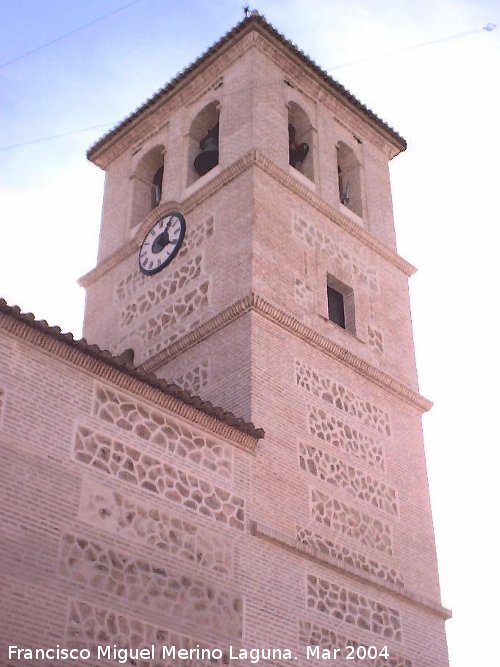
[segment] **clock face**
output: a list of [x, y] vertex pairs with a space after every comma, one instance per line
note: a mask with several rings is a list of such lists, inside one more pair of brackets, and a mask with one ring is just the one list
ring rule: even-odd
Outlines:
[[147, 275], [152, 275], [160, 271], [172, 261], [181, 247], [184, 238], [186, 225], [184, 217], [178, 212], [172, 212], [157, 221], [149, 231], [144, 239], [139, 251], [139, 266], [141, 271]]

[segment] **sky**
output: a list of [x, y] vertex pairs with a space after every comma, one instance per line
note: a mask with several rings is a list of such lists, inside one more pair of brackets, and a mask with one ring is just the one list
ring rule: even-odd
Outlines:
[[[495, 664], [498, 659], [499, 546], [500, 469], [498, 407], [498, 258], [500, 214], [500, 129], [500, 2], [491, 0], [350, 0], [264, 0], [250, 5], [408, 140], [408, 150], [390, 163], [398, 252], [420, 269], [410, 282], [413, 321], [421, 392], [436, 404], [424, 418], [426, 450], [444, 606], [453, 608], [453, 619], [446, 623], [451, 667]], [[75, 281], [95, 265], [104, 179], [103, 172], [85, 160], [86, 149], [243, 18], [242, 0], [87, 0], [0, 0], [0, 297], [80, 336], [85, 293]], [[489, 24], [499, 25], [495, 30], [482, 29]], [[50, 41], [54, 43], [25, 55]]]

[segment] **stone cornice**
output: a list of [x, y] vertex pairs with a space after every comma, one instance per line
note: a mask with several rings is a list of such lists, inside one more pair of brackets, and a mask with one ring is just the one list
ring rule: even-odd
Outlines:
[[154, 371], [192, 347], [225, 327], [247, 313], [254, 308], [254, 304], [255, 298], [253, 294], [236, 302], [210, 319], [165, 348], [141, 365], [141, 369], [146, 373]]
[[252, 293], [236, 302], [229, 307], [164, 349], [146, 362], [141, 367], [144, 372], [155, 371], [169, 361], [236, 320], [250, 311], [256, 312], [284, 330], [303, 340], [328, 356], [341, 362], [366, 378], [422, 412], [428, 411], [432, 406], [432, 402], [405, 385], [354, 354], [347, 349], [304, 324], [295, 317], [286, 313], [258, 295]]
[[100, 379], [131, 393], [192, 423], [196, 424], [203, 429], [251, 453], [255, 452], [258, 440], [252, 436], [237, 429], [217, 418], [198, 409], [152, 385], [147, 379], [143, 380], [102, 360], [54, 335], [32, 326], [23, 320], [0, 312], [0, 329], [15, 339], [32, 345], [42, 351], [89, 374], [95, 379]]
[[265, 539], [294, 552], [300, 556], [306, 557], [318, 563], [354, 577], [367, 584], [390, 593], [404, 600], [446, 620], [451, 618], [452, 612], [448, 609], [443, 607], [440, 603], [405, 588], [402, 589], [388, 582], [383, 582], [373, 575], [363, 572], [348, 564], [324, 555], [317, 550], [300, 542], [269, 527], [256, 522], [251, 522], [251, 533], [255, 536]]
[[361, 241], [372, 250], [402, 271], [405, 275], [410, 276], [416, 272], [416, 268], [374, 237], [362, 227], [354, 222], [339, 210], [325, 201], [308, 187], [297, 180], [287, 171], [283, 170], [259, 151], [255, 151], [255, 163], [263, 170], [281, 184], [296, 194], [354, 237]]
[[[254, 149], [245, 154], [203, 186], [177, 205], [181, 212], [187, 214], [252, 166], [256, 165], [275, 180], [301, 198], [340, 227], [374, 251], [408, 276], [414, 275], [416, 268], [375, 238], [371, 234], [347, 217], [339, 210], [326, 202], [309, 188], [300, 182], [289, 173], [276, 165], [259, 151]], [[93, 269], [79, 279], [79, 285], [86, 288], [138, 249], [147, 230], [161, 217], [172, 210], [173, 202], [166, 202], [153, 209], [138, 227], [135, 236], [124, 244], [121, 248], [104, 259]]]

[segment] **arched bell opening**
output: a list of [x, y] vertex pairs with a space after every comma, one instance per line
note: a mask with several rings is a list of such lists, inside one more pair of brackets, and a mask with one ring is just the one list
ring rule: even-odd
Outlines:
[[132, 177], [132, 194], [131, 227], [133, 227], [142, 221], [148, 214], [152, 210], [161, 203], [163, 188], [164, 166], [164, 146], [157, 146], [144, 155], [138, 163], [136, 168]]
[[187, 185], [190, 185], [210, 171], [219, 164], [219, 118], [220, 114], [218, 101], [214, 101], [208, 105], [198, 113], [191, 124], [189, 132], [188, 163], [188, 168]]
[[340, 202], [359, 216], [363, 218], [363, 211], [361, 187], [361, 166], [357, 157], [353, 150], [343, 142], [339, 142], [337, 146], [338, 181]]
[[151, 208], [154, 208], [159, 205], [162, 197], [164, 167], [163, 165], [157, 169], [153, 178], [152, 184], [151, 195]]
[[288, 124], [289, 164], [303, 174], [313, 181], [314, 179], [313, 154], [312, 143], [313, 145], [313, 130], [312, 125], [305, 111], [296, 103], [290, 102], [288, 106]]

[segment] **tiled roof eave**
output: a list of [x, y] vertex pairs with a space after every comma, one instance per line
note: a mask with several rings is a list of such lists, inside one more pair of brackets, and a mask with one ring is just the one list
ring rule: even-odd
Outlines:
[[359, 114], [361, 113], [367, 122], [392, 143], [401, 151], [406, 150], [407, 146], [406, 140], [390, 126], [359, 100], [347, 89], [341, 84], [334, 79], [294, 43], [289, 40], [264, 19], [259, 16], [260, 21], [255, 26], [261, 28], [259, 32], [269, 38], [270, 35], [278, 42], [287, 48], [291, 53], [295, 57], [311, 71], [327, 89], [334, 92], [350, 109]]
[[88, 159], [99, 165], [99, 156], [126, 131], [143, 118], [146, 113], [154, 111], [157, 104], [164, 101], [171, 94], [197, 74], [199, 69], [203, 66], [208, 66], [213, 60], [221, 55], [225, 49], [229, 48], [233, 39], [255, 29], [268, 38], [271, 38], [286, 48], [320, 79], [323, 84], [341, 98], [348, 107], [357, 113], [362, 115], [368, 123], [378, 131], [400, 151], [404, 151], [407, 145], [405, 139], [367, 107], [360, 102], [353, 94], [336, 81], [293, 43], [277, 30], [260, 15], [254, 14], [244, 19], [214, 44], [190, 65], [183, 70], [175, 77], [90, 147], [87, 153]]
[[[0, 320], [2, 315], [9, 317], [16, 323], [26, 327], [82, 353], [138, 381], [146, 384], [171, 398], [175, 399], [196, 410], [256, 440], [264, 437], [263, 429], [256, 428], [254, 424], [237, 417], [232, 413], [190, 394], [176, 385], [156, 377], [153, 373], [146, 373], [126, 363], [119, 358], [93, 344], [89, 344], [85, 339], [75, 339], [72, 333], [63, 333], [59, 326], [51, 326], [44, 320], [37, 320], [32, 313], [23, 313], [18, 306], [10, 306], [4, 299], [0, 299]], [[19, 327], [5, 325], [0, 327], [12, 333], [19, 333]]]
[[192, 76], [196, 76], [201, 65], [208, 66], [212, 60], [221, 55], [225, 46], [237, 35], [246, 31], [251, 18], [246, 18], [238, 24], [210, 47], [192, 63], [182, 70], [172, 79], [114, 127], [90, 147], [87, 152], [87, 158], [97, 164], [97, 159], [102, 151], [106, 149], [109, 142], [118, 138], [124, 130], [128, 131], [135, 121], [141, 120], [145, 113], [154, 111], [156, 104], [163, 100], [182, 85], [186, 85]]

